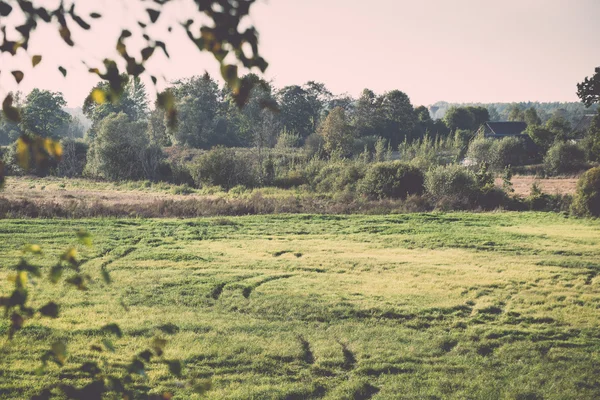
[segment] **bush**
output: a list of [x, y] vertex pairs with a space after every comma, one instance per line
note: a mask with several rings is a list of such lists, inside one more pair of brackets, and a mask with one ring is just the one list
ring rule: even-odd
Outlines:
[[412, 166], [396, 161], [394, 162], [384, 162], [371, 165], [367, 171], [364, 178], [359, 184], [360, 192], [371, 198], [381, 199], [386, 198], [396, 198], [405, 199], [407, 195], [420, 194], [424, 191], [424, 176], [420, 170]]
[[526, 164], [528, 160], [528, 156], [527, 147], [523, 139], [515, 137], [506, 137], [495, 141], [492, 147], [492, 167], [496, 170], [502, 170], [508, 166], [520, 166]]
[[589, 170], [581, 176], [578, 182], [575, 196], [573, 202], [572, 211], [576, 214], [582, 216], [587, 216], [600, 217], [600, 166]]
[[347, 189], [351, 190], [355, 189], [355, 185], [365, 176], [365, 171], [364, 164], [356, 162], [340, 162], [330, 162], [324, 165], [319, 172], [310, 183], [313, 189], [319, 192], [336, 192], [343, 191]]
[[507, 165], [518, 166], [526, 164], [528, 160], [528, 152], [526, 143], [522, 139], [515, 137], [506, 137], [499, 140], [495, 139], [488, 139], [480, 138], [473, 141], [469, 147], [467, 154], [468, 158], [478, 165], [487, 164], [495, 170], [503, 170]]
[[479, 138], [474, 140], [473, 140], [469, 146], [466, 157], [475, 164], [479, 165], [484, 164], [493, 165], [494, 160], [493, 157], [493, 151], [494, 139], [489, 139]]
[[425, 183], [425, 188], [435, 201], [444, 208], [471, 208], [476, 201], [479, 193], [476, 174], [466, 168], [456, 165], [440, 166], [432, 169], [426, 174]]
[[585, 167], [585, 153], [578, 145], [566, 142], [557, 142], [549, 149], [544, 159], [544, 168], [548, 174], [553, 175], [572, 173], [576, 173]]
[[280, 133], [275, 146], [278, 149], [282, 149], [295, 148], [300, 147], [301, 143], [301, 137], [297, 134], [285, 130]]
[[191, 168], [193, 177], [198, 187], [206, 185], [213, 186], [221, 186], [227, 190], [238, 185], [243, 185], [249, 187], [255, 186], [255, 182], [254, 177], [257, 176], [251, 163], [245, 158], [239, 157], [233, 149], [221, 147], [217, 147], [200, 156]]

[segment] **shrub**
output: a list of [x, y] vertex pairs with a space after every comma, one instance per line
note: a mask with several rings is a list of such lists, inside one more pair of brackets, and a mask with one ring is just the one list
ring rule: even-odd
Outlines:
[[425, 183], [425, 187], [427, 191], [438, 204], [445, 208], [470, 208], [475, 203], [479, 193], [476, 174], [466, 168], [456, 165], [440, 166], [432, 169], [426, 174]]
[[255, 184], [254, 178], [256, 175], [253, 167], [246, 158], [239, 157], [233, 149], [221, 147], [217, 147], [200, 156], [191, 168], [192, 174], [198, 188], [204, 185], [215, 186], [221, 186], [227, 190], [237, 185], [243, 185], [252, 188]]
[[367, 171], [364, 178], [359, 184], [360, 192], [371, 198], [383, 199], [384, 198], [399, 198], [404, 199], [407, 195], [418, 194], [422, 194], [424, 187], [424, 176], [420, 170], [412, 166], [396, 161], [394, 162], [385, 162], [373, 164]]
[[544, 159], [544, 167], [547, 173], [554, 175], [577, 172], [584, 168], [585, 164], [585, 155], [583, 150], [576, 144], [565, 142], [557, 142], [549, 149]]
[[573, 202], [572, 211], [576, 214], [582, 216], [587, 216], [600, 217], [600, 167], [595, 167], [584, 173], [578, 181], [576, 193]]
[[279, 149], [284, 149], [300, 147], [301, 143], [301, 138], [298, 134], [285, 130], [280, 133], [280, 134], [277, 140], [275, 147]]
[[502, 170], [509, 165], [518, 166], [526, 164], [528, 160], [527, 146], [523, 140], [516, 137], [506, 137], [495, 141], [492, 147], [492, 167], [497, 170]]
[[306, 184], [307, 182], [304, 175], [300, 171], [296, 170], [290, 170], [278, 176], [277, 176], [274, 182], [274, 186], [285, 189], [288, 189]]
[[494, 160], [493, 155], [493, 151], [494, 139], [489, 139], [480, 138], [473, 140], [469, 146], [466, 157], [475, 164], [479, 165], [485, 163], [489, 165], [493, 165]]
[[365, 176], [365, 169], [364, 164], [356, 162], [351, 162], [331, 162], [326, 164], [319, 172], [310, 183], [313, 189], [319, 192], [335, 192], [355, 189], [355, 185]]

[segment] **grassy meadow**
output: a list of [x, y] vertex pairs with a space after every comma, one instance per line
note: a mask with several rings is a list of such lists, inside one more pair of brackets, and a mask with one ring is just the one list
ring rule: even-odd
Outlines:
[[[83, 227], [93, 235], [93, 248], [78, 247], [84, 269], [96, 279], [87, 292], [41, 281], [31, 289], [32, 303], [38, 307], [53, 299], [62, 305], [60, 319], [31, 319], [10, 343], [6, 338], [9, 325], [4, 318], [0, 324], [0, 399], [24, 399], [59, 381], [79, 385], [88, 382], [78, 366], [89, 358], [125, 364], [157, 335], [169, 339], [165, 357], [183, 359], [186, 376], [212, 379], [212, 388], [204, 399], [599, 399], [600, 391], [600, 223], [551, 213], [497, 213], [443, 213], [378, 216], [342, 216], [288, 215], [176, 220], [172, 219], [0, 220], [0, 294], [10, 290], [9, 266], [18, 262], [24, 242], [41, 244], [45, 255], [29, 257], [48, 269], [66, 247], [76, 243], [75, 232]], [[158, 393], [173, 392], [176, 399], [198, 399], [161, 364], [156, 364], [138, 383]], [[56, 338], [68, 341], [69, 357], [63, 369], [51, 365], [41, 377], [34, 374], [43, 353]], [[100, 328], [111, 322], [119, 323], [126, 336], [114, 340], [116, 353], [95, 353], [89, 349], [106, 337]], [[107, 286], [99, 276], [102, 265], [109, 269], [114, 282]]]

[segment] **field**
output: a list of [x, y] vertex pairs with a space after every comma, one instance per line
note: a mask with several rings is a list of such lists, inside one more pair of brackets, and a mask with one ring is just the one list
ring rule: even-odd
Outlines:
[[[211, 379], [213, 387], [204, 398], [215, 399], [600, 399], [600, 222], [574, 219], [554, 213], [441, 213], [386, 216], [338, 216], [288, 215], [176, 220], [168, 219], [0, 220], [0, 275], [9, 275], [9, 266], [17, 262], [24, 242], [41, 244], [45, 256], [33, 259], [48, 268], [64, 248], [75, 242], [75, 230], [86, 227], [95, 239], [93, 248], [79, 247], [84, 269], [96, 278], [88, 291], [75, 291], [63, 285], [39, 284], [32, 289], [33, 303], [39, 306], [52, 299], [62, 303], [61, 318], [31, 320], [11, 343], [4, 339], [0, 347], [0, 399], [23, 399], [58, 381], [83, 385], [86, 377], [78, 368], [86, 357], [125, 363], [157, 334], [169, 340], [166, 357], [184, 360], [186, 375]], [[157, 392], [172, 391], [177, 399], [196, 398], [162, 365], [154, 365], [146, 378], [138, 383]], [[51, 365], [45, 375], [37, 376], [33, 373], [44, 350], [57, 338], [68, 341], [69, 357], [63, 370]], [[88, 349], [106, 336], [99, 328], [114, 321], [124, 329], [125, 337], [115, 340], [116, 353], [95, 353]], [[99, 276], [104, 264], [115, 282], [107, 286]], [[5, 294], [11, 283], [2, 278], [0, 289]], [[7, 336], [8, 323], [0, 322], [0, 334]]]

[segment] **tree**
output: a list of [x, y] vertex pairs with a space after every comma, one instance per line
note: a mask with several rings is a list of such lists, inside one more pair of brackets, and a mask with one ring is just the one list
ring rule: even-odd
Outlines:
[[318, 115], [315, 115], [315, 103], [309, 92], [297, 85], [287, 86], [278, 91], [277, 95], [277, 99], [280, 109], [279, 117], [282, 126], [287, 130], [296, 133], [303, 139], [307, 137], [315, 131], [315, 127], [318, 123]]
[[452, 131], [454, 131], [458, 129], [471, 131], [474, 130], [475, 124], [475, 117], [471, 111], [467, 108], [463, 107], [451, 107], [447, 112], [444, 118], [444, 120], [448, 128]]
[[324, 137], [324, 150], [329, 154], [338, 154], [342, 156], [347, 156], [351, 154], [354, 137], [352, 128], [349, 124], [346, 116], [345, 109], [338, 107], [331, 111], [320, 127], [318, 132]]
[[587, 77], [582, 82], [577, 85], [577, 94], [583, 103], [588, 107], [596, 103], [600, 103], [600, 67], [595, 69], [595, 74], [591, 78]]
[[207, 74], [201, 77], [195, 77], [177, 81], [170, 90], [174, 97], [178, 115], [178, 124], [169, 130], [172, 142], [177, 145], [208, 149], [212, 147], [223, 143], [223, 135], [218, 134], [219, 124], [226, 124], [226, 120], [219, 120], [219, 113], [222, 103], [221, 94], [217, 82]]
[[523, 110], [519, 105], [515, 104], [510, 108], [508, 116], [508, 121], [513, 122], [521, 122], [525, 120], [525, 116]]
[[525, 121], [528, 126], [535, 126], [543, 124], [537, 113], [534, 107], [531, 107], [526, 110], [525, 111], [523, 116], [524, 118], [524, 123]]
[[584, 141], [584, 148], [586, 151], [588, 160], [591, 161], [596, 162], [600, 161], [600, 111], [593, 119], [589, 129], [585, 136]]
[[71, 121], [70, 115], [62, 109], [66, 106], [66, 102], [61, 94], [44, 90], [34, 89], [26, 98], [25, 105], [23, 109], [21, 127], [25, 132], [44, 137], [57, 138], [62, 128]]
[[551, 118], [546, 122], [546, 129], [554, 133], [556, 137], [560, 138], [561, 140], [565, 140], [571, 135], [572, 129], [570, 124], [563, 115], [559, 112], [555, 112]]
[[414, 138], [417, 126], [417, 118], [409, 98], [406, 94], [398, 90], [394, 90], [384, 94], [381, 103], [382, 113], [384, 121], [384, 129], [381, 136], [387, 139], [393, 147], [397, 147], [400, 143], [406, 139], [411, 140]]
[[383, 118], [381, 105], [382, 101], [382, 98], [369, 89], [364, 89], [356, 104], [354, 115], [354, 126], [359, 137], [375, 136], [383, 134]]
[[111, 114], [101, 122], [96, 136], [92, 142], [88, 156], [88, 163], [86, 169], [89, 174], [112, 180], [147, 179], [154, 179], [158, 165], [162, 157], [160, 150], [150, 145], [146, 131], [146, 123], [131, 121], [125, 113]]
[[539, 147], [545, 152], [551, 147], [555, 140], [556, 135], [554, 132], [543, 126], [537, 125], [529, 125], [525, 132], [532, 140]]

